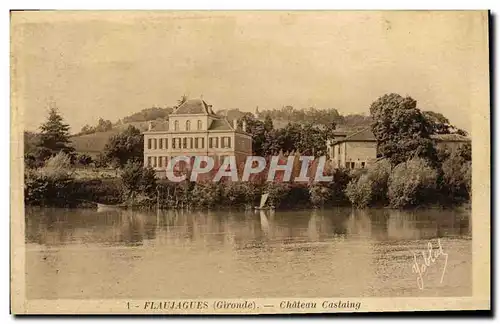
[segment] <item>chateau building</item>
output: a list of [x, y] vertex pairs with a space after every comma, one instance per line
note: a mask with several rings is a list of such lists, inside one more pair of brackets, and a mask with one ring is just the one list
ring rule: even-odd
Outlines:
[[153, 125], [151, 122], [148, 130], [144, 132], [144, 166], [150, 166], [159, 171], [165, 169], [170, 159], [176, 156], [211, 156], [218, 163], [222, 163], [224, 157], [234, 155], [238, 163], [244, 161], [247, 156], [252, 154], [252, 138], [246, 131], [246, 126], [245, 122], [240, 129], [235, 121], [231, 122], [214, 114], [211, 105], [200, 99], [192, 99], [184, 102], [170, 115], [168, 121], [162, 124]]

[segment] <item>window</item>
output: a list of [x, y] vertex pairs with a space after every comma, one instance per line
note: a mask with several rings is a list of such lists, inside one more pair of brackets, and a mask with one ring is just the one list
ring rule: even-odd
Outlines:
[[203, 121], [199, 120], [197, 122], [197, 129], [200, 130], [202, 129], [202, 122]]
[[201, 143], [200, 148], [204, 148], [204, 138], [200, 138]]
[[231, 137], [224, 137], [223, 140], [222, 147], [225, 148], [231, 148]]
[[179, 130], [179, 121], [176, 120], [174, 123], [174, 130], [177, 131]]
[[209, 148], [213, 148], [213, 139], [211, 136], [209, 139]]
[[198, 144], [199, 138], [195, 138], [194, 143], [194, 148], [197, 149], [198, 148]]
[[176, 138], [173, 138], [172, 145], [172, 149], [176, 149]]
[[340, 144], [338, 147], [338, 153], [340, 156], [341, 151]]
[[154, 148], [156, 151], [157, 147], [157, 139], [155, 139], [157, 138], [153, 139]]
[[217, 148], [219, 147], [219, 138], [218, 137], [214, 137], [214, 147]]
[[193, 138], [189, 138], [189, 148], [193, 148]]
[[361, 162], [361, 167], [364, 168], [365, 168], [365, 162]]
[[152, 147], [152, 140], [150, 137], [148, 140], [148, 149], [151, 149]]
[[355, 167], [355, 162], [351, 162], [351, 168], [354, 169]]
[[159, 140], [159, 149], [163, 149], [163, 140], [161, 137]]
[[163, 165], [162, 166], [163, 158], [161, 155], [159, 158], [158, 156], [158, 167], [160, 167], [160, 169]]
[[165, 149], [168, 149], [168, 138], [166, 138], [165, 137], [164, 142]]
[[152, 166], [152, 157], [148, 157], [147, 160], [147, 166]]
[[188, 121], [186, 121], [186, 130], [189, 131], [191, 127], [191, 123], [188, 119]]
[[187, 138], [183, 138], [182, 148], [185, 148], [183, 149], [187, 148]]
[[157, 167], [157, 157], [154, 157], [153, 167]]

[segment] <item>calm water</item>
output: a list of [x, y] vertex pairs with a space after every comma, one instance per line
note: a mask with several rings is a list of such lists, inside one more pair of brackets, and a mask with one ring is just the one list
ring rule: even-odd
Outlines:
[[[135, 299], [172, 298], [301, 297], [408, 296], [466, 296], [472, 294], [472, 251], [470, 212], [427, 210], [408, 212], [389, 210], [354, 211], [350, 209], [278, 212], [158, 212], [112, 211], [99, 213], [93, 210], [26, 209], [26, 291], [28, 299], [85, 298], [131, 298]], [[448, 258], [444, 274], [445, 256], [440, 254], [423, 275], [424, 289], [418, 289], [417, 274], [412, 271], [415, 251], [418, 264], [423, 264], [422, 251], [426, 251], [429, 241], [437, 252], [438, 237]]]

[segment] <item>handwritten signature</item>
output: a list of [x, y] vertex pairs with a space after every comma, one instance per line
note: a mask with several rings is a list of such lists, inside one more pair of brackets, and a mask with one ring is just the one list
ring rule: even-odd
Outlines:
[[433, 250], [432, 242], [428, 242], [427, 247], [428, 245], [428, 251], [422, 251], [423, 263], [419, 264], [417, 260], [417, 254], [413, 251], [413, 259], [412, 272], [417, 274], [417, 284], [420, 290], [424, 289], [424, 281], [423, 276], [429, 266], [433, 265], [440, 256], [445, 256], [445, 261], [440, 282], [442, 284], [446, 270], [448, 258], [448, 254], [444, 252], [439, 238], [438, 240], [438, 250]]

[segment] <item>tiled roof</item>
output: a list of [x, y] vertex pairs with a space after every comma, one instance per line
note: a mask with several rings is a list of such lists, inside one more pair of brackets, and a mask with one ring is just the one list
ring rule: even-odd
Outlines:
[[151, 125], [151, 130], [149, 130], [149, 126], [148, 124], [148, 129], [145, 130], [147, 131], [151, 131], [155, 132], [156, 131], [168, 131], [168, 119], [164, 120], [160, 120], [150, 121], [151, 122], [147, 123]]
[[214, 120], [213, 120], [210, 126], [209, 130], [234, 130], [234, 129], [231, 125], [228, 120], [224, 119], [216, 119]]
[[471, 140], [470, 139], [464, 136], [457, 134], [438, 134], [434, 135], [431, 135], [431, 138], [437, 141], [454, 142], [468, 142]]
[[179, 106], [172, 114], [214, 114], [212, 110], [211, 106], [201, 99], [189, 99]]
[[366, 128], [362, 130], [351, 134], [344, 138], [339, 140], [339, 142], [342, 142], [347, 141], [345, 142], [354, 141], [362, 141], [369, 142], [376, 141], [376, 139], [373, 133], [370, 128]]

